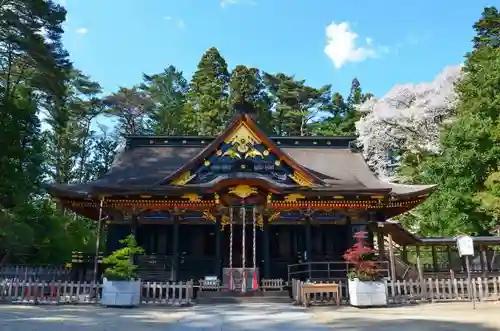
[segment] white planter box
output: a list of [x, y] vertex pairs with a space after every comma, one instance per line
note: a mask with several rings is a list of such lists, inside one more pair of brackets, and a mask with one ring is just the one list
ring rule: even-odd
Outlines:
[[101, 305], [106, 306], [110, 306], [131, 307], [140, 305], [141, 288], [141, 284], [140, 280], [126, 281], [111, 281], [104, 278], [102, 290]]
[[354, 280], [349, 280], [348, 283], [349, 294], [350, 304], [357, 307], [378, 306], [387, 306], [387, 287], [385, 281], [361, 281], [356, 279]]

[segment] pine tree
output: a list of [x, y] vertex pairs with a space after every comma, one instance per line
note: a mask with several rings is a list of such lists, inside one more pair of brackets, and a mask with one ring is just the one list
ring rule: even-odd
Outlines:
[[223, 131], [231, 117], [231, 111], [228, 106], [228, 95], [229, 75], [227, 63], [216, 48], [212, 47], [204, 53], [199, 63], [190, 83], [190, 87], [186, 97], [187, 104], [185, 109], [187, 118], [194, 118], [194, 131], [200, 135], [216, 135]]
[[282, 73], [274, 75], [266, 73], [264, 76], [264, 80], [269, 92], [272, 96], [275, 110], [275, 130], [278, 135], [289, 136], [306, 136], [311, 134], [311, 121], [320, 111], [324, 110], [330, 99], [330, 93], [331, 85], [326, 85], [319, 88], [314, 88], [306, 84], [304, 80], [296, 80], [293, 76], [289, 76]]
[[152, 107], [148, 115], [148, 131], [158, 135], [181, 135], [186, 133], [184, 113], [186, 100], [186, 94], [188, 90], [188, 83], [184, 77], [182, 72], [177, 70], [174, 66], [170, 66], [161, 73], [152, 75], [143, 75], [144, 82], [140, 87], [147, 95], [152, 102]]
[[273, 130], [273, 125], [270, 99], [265, 91], [265, 87], [259, 69], [246, 67], [242, 65], [238, 65], [233, 70], [231, 74], [229, 86], [230, 90], [229, 106], [232, 110], [236, 104], [245, 102], [253, 106], [257, 111], [257, 122], [262, 130], [268, 134], [272, 134]]

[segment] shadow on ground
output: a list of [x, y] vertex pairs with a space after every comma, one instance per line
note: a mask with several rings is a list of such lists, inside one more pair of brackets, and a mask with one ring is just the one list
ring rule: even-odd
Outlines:
[[[367, 317], [365, 318], [347, 318], [324, 324], [329, 326], [329, 330], [343, 330], [347, 331], [368, 330], [376, 331], [380, 330], [389, 331], [397, 330], [406, 331], [460, 331], [464, 330], [471, 331], [499, 331], [499, 328], [491, 327], [475, 323], [465, 323], [448, 321], [430, 320], [414, 319], [382, 320], [375, 320]], [[315, 330], [314, 328], [309, 330]]]
[[[239, 331], [252, 330], [281, 331], [315, 331], [338, 330], [353, 331], [357, 330], [384, 331], [400, 330], [409, 331], [433, 330], [438, 331], [499, 331], [500, 329], [477, 324], [428, 319], [424, 316], [412, 317], [410, 312], [404, 316], [385, 314], [374, 314], [359, 312], [354, 314], [340, 309], [327, 319], [320, 320], [309, 310], [288, 305], [258, 304], [246, 305], [211, 305], [186, 308], [143, 307], [135, 309], [123, 309], [103, 308], [95, 306], [0, 306], [0, 331], [16, 331], [20, 330], [41, 331], [134, 331], [158, 330], [179, 331]], [[498, 318], [498, 314], [492, 314], [491, 319]]]

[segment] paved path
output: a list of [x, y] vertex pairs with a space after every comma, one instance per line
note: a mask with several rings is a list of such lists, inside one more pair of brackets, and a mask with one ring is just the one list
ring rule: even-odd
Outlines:
[[[95, 306], [14, 306], [0, 305], [0, 331], [157, 331], [249, 331], [253, 330], [278, 331], [319, 331], [334, 330], [357, 331], [365, 330], [376, 331], [414, 330], [451, 331], [487, 331], [500, 330], [500, 305], [481, 306], [473, 312], [468, 305], [457, 306], [453, 304], [381, 309], [327, 308], [313, 308], [308, 310], [284, 304], [253, 304], [240, 305], [209, 305], [186, 308], [143, 307], [134, 309], [123, 309], [103, 308]], [[481, 321], [486, 321], [486, 325], [481, 325]]]

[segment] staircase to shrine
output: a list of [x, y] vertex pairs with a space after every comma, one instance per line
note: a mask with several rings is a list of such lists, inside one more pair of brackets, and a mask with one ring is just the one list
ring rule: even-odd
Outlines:
[[197, 304], [235, 304], [252, 302], [253, 303], [291, 303], [292, 301], [291, 296], [288, 290], [284, 291], [264, 291], [260, 290], [243, 293], [239, 290], [229, 291], [223, 289], [219, 291], [206, 291], [198, 292], [197, 298], [196, 300]]

